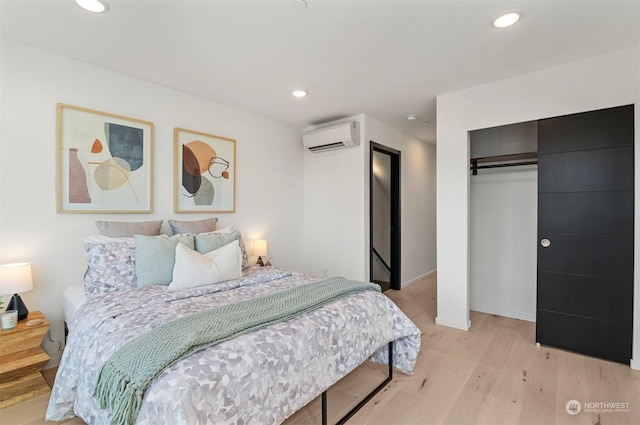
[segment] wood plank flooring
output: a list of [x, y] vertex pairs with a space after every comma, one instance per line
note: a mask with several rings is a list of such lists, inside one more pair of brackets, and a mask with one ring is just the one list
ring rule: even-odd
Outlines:
[[[394, 300], [422, 331], [422, 347], [414, 373], [411, 377], [395, 371], [393, 381], [350, 420], [347, 424], [402, 425], [406, 424], [487, 425], [640, 425], [640, 372], [626, 366], [547, 347], [536, 348], [534, 323], [475, 312], [471, 313], [472, 329], [468, 332], [435, 325], [436, 303], [436, 277], [431, 276], [400, 291], [388, 291], [384, 294]], [[330, 420], [334, 421], [341, 417], [363, 396], [384, 379], [386, 371], [384, 367], [367, 362], [330, 389], [328, 396]], [[43, 424], [48, 398], [46, 394], [1, 410], [0, 424], [29, 425]], [[321, 407], [319, 397], [287, 420], [284, 425], [321, 424]], [[614, 411], [586, 403], [629, 402], [628, 409]], [[567, 402], [576, 399], [582, 404], [582, 411], [573, 417], [565, 409]], [[63, 423], [67, 425], [82, 425], [83, 421], [77, 418]], [[44, 373], [51, 379], [55, 370]]]

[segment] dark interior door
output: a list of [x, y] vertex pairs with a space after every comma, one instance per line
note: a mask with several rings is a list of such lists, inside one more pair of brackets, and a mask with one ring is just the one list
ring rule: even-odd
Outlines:
[[374, 192], [373, 187], [374, 177], [374, 169], [373, 165], [374, 151], [389, 156], [389, 209], [389, 252], [390, 254], [389, 263], [384, 263], [389, 272], [389, 285], [390, 289], [401, 290], [401, 277], [400, 273], [401, 267], [401, 236], [400, 227], [401, 223], [400, 216], [400, 170], [401, 152], [383, 145], [370, 141], [370, 203], [369, 207], [370, 215], [370, 279], [373, 279], [374, 272], [373, 268], [374, 262], [374, 256], [379, 254], [373, 245], [376, 238], [374, 235]]
[[634, 194], [634, 106], [625, 106], [542, 120], [539, 122], [538, 197], [538, 238], [537, 339], [539, 343], [627, 364], [632, 356]]

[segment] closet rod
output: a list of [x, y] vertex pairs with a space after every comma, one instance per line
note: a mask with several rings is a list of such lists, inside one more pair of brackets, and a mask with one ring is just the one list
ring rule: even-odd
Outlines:
[[473, 171], [472, 175], [477, 175], [477, 170], [480, 169], [497, 168], [506, 167], [510, 167], [526, 165], [534, 165], [538, 163], [538, 161], [526, 161], [528, 162], [506, 163], [501, 164], [483, 165], [478, 166], [475, 162], [469, 169]]

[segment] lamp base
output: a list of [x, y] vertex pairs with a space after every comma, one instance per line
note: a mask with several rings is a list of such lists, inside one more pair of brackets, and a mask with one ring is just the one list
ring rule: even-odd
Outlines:
[[9, 303], [6, 310], [18, 310], [18, 322], [27, 318], [29, 312], [26, 306], [18, 294], [14, 294]]
[[264, 264], [261, 256], [259, 256], [257, 260], [256, 265], [263, 266], [264, 266]]

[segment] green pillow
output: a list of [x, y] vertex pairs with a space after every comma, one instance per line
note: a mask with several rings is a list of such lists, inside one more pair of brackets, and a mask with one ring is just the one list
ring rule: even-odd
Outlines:
[[238, 239], [238, 233], [236, 231], [229, 233], [223, 233], [201, 234], [195, 235], [195, 250], [202, 254], [205, 254], [212, 251], [222, 247], [233, 241]]
[[137, 287], [156, 284], [161, 285], [169, 285], [173, 278], [173, 270], [175, 262], [175, 250], [178, 243], [182, 243], [192, 249], [195, 248], [193, 235], [176, 235], [168, 238], [166, 235], [154, 236], [146, 236], [134, 234], [135, 248], [135, 262], [137, 281]]

